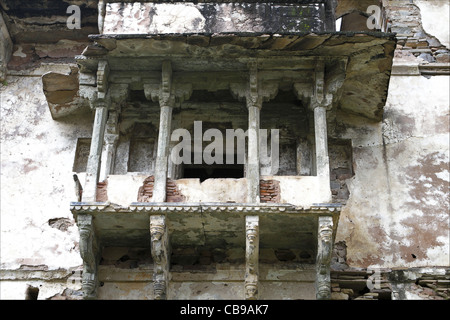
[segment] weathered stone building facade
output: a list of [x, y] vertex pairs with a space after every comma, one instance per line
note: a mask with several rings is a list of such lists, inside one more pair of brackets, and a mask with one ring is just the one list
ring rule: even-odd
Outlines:
[[[370, 299], [448, 299], [450, 278], [449, 235], [449, 5], [448, 1], [309, 0], [260, 2], [256, 1], [178, 1], [55, 0], [36, 3], [2, 0], [0, 22], [1, 166], [1, 204], [0, 299], [330, 299], [337, 300]], [[180, 148], [179, 141], [189, 141], [189, 147]]]

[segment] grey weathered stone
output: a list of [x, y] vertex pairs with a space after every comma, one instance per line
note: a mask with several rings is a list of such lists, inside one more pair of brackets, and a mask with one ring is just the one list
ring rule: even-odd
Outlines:
[[0, 15], [0, 81], [4, 81], [6, 78], [7, 69], [7, 65], [11, 56], [13, 48], [13, 44], [9, 32], [2, 15]]

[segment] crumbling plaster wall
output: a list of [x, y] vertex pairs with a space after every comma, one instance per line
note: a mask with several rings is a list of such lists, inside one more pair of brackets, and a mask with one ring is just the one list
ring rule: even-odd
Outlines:
[[[348, 127], [343, 134], [348, 136], [359, 133], [359, 138], [353, 137], [353, 157], [355, 176], [346, 181], [351, 195], [346, 206], [341, 213], [337, 239], [346, 241], [349, 265], [357, 267], [382, 266], [383, 267], [449, 265], [448, 197], [449, 129], [448, 115], [449, 99], [448, 88], [450, 84], [448, 76], [436, 76], [428, 79], [422, 76], [414, 77], [392, 77], [383, 122], [356, 128]], [[350, 116], [342, 115], [341, 120], [348, 123]]]
[[[352, 139], [354, 176], [346, 180], [351, 196], [341, 214], [336, 241], [345, 241], [347, 246], [347, 263], [354, 267], [380, 266], [384, 267], [449, 266], [448, 217], [449, 145], [448, 141], [449, 127], [449, 76], [392, 76], [383, 123], [372, 123], [356, 116], [338, 113], [335, 126], [329, 128], [331, 133], [344, 139]], [[78, 273], [81, 262], [78, 246], [78, 232], [68, 207], [69, 202], [76, 200], [73, 189], [72, 170], [77, 137], [91, 137], [93, 117], [88, 113], [54, 121], [51, 116], [42, 90], [41, 75], [49, 71], [66, 73], [70, 70], [65, 66], [47, 65], [9, 75], [6, 82], [0, 86], [1, 122], [1, 261], [2, 277], [0, 299], [22, 299], [28, 285], [40, 287], [39, 300], [62, 294], [66, 288], [80, 289]], [[103, 298], [117, 298], [117, 285], [114, 278], [99, 290]], [[435, 19], [436, 30], [448, 30], [444, 20]], [[136, 298], [136, 291], [131, 286], [126, 288], [124, 297]], [[188, 298], [193, 288], [188, 283], [179, 294]], [[150, 291], [151, 281], [134, 287]], [[28, 278], [27, 273], [36, 271], [42, 272], [38, 278]], [[418, 6], [425, 12], [429, 1], [418, 1]], [[424, 14], [425, 19], [432, 19], [432, 15]], [[446, 37], [436, 34], [440, 40]], [[397, 59], [394, 64], [402, 64]], [[182, 285], [175, 282], [174, 287]], [[213, 293], [206, 297], [215, 297]]]
[[[420, 10], [421, 15], [422, 19], [422, 24], [424, 29], [428, 34], [432, 35], [437, 38], [440, 42], [448, 48], [450, 48], [450, 40], [448, 22], [450, 18], [450, 2], [446, 1], [439, 0], [435, 1], [423, 0], [415, 0], [414, 3]], [[440, 23], [435, 23], [437, 19]]]
[[[347, 181], [351, 197], [341, 214], [337, 240], [346, 241], [349, 265], [357, 267], [398, 267], [445, 266], [449, 265], [449, 160], [449, 75], [422, 76], [415, 72], [395, 75], [394, 71], [391, 79], [382, 123], [365, 124], [348, 115], [338, 115], [338, 122], [347, 128], [340, 134], [352, 139], [355, 176]], [[449, 36], [448, 21], [448, 1], [414, 1], [414, 5], [406, 1], [384, 1], [393, 14], [390, 18], [392, 25], [402, 29], [402, 36], [408, 36], [407, 44], [414, 38], [424, 38], [428, 43], [430, 53], [445, 52], [437, 56], [438, 63], [448, 59], [448, 40]], [[431, 65], [403, 43], [399, 43], [395, 54], [393, 70], [406, 66]]]
[[[66, 73], [70, 72], [69, 65], [42, 65], [38, 69], [28, 70], [25, 76], [8, 75], [7, 81], [0, 85], [1, 127], [1, 222], [0, 261], [2, 270], [38, 270], [43, 271], [60, 270], [76, 270], [82, 263], [78, 247], [79, 234], [68, 205], [72, 201], [76, 201], [72, 169], [77, 138], [91, 136], [93, 118], [90, 113], [80, 114], [63, 120], [53, 121], [42, 88], [41, 74], [51, 71]], [[0, 298], [23, 299], [25, 285], [19, 285], [2, 281]], [[54, 283], [48, 294], [53, 295], [62, 290]], [[42, 289], [40, 298], [45, 298], [46, 294]], [[63, 275], [63, 288], [66, 280]]]

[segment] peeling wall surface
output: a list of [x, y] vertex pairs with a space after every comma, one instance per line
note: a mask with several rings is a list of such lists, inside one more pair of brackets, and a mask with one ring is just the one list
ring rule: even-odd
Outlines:
[[[328, 138], [330, 161], [330, 184], [314, 174], [312, 158], [314, 133], [312, 117], [301, 104], [291, 104], [291, 95], [281, 96], [261, 109], [261, 127], [270, 128], [281, 125], [280, 175], [273, 175], [262, 163], [261, 190], [266, 187], [267, 203], [310, 207], [314, 203], [339, 203], [342, 207], [337, 228], [331, 267], [331, 298], [337, 300], [360, 299], [449, 299], [450, 263], [449, 191], [450, 175], [450, 107], [449, 2], [435, 1], [382, 1], [391, 28], [396, 29], [397, 44], [382, 121], [378, 121], [346, 111], [345, 107], [337, 107], [328, 112]], [[95, 115], [88, 103], [81, 103], [75, 87], [66, 92], [55, 92], [51, 86], [66, 80], [52, 80], [52, 73], [63, 74], [62, 78], [80, 79], [75, 58], [89, 43], [88, 39], [63, 39], [53, 43], [32, 41], [19, 24], [13, 29], [0, 15], [0, 132], [1, 136], [0, 299], [32, 299], [38, 291], [37, 299], [82, 299], [81, 285], [83, 261], [80, 255], [80, 234], [69, 204], [78, 201], [73, 174], [84, 184]], [[107, 4], [103, 33], [117, 34], [193, 32], [258, 32], [266, 30], [265, 18], [276, 19], [256, 3], [237, 5], [229, 3], [112, 3]], [[104, 163], [100, 174], [103, 185], [101, 199], [121, 208], [144, 199], [152, 199], [155, 168], [160, 107], [140, 96], [142, 88], [136, 85], [132, 98], [125, 102], [118, 129], [117, 148], [111, 172], [105, 173]], [[246, 253], [243, 247], [178, 246], [173, 249], [167, 299], [245, 299]], [[261, 247], [259, 257], [259, 299], [316, 299], [314, 255], [315, 249]], [[98, 299], [154, 299], [153, 272], [156, 264], [150, 251], [150, 233], [147, 247], [110, 246], [103, 249], [99, 269]], [[248, 125], [247, 111], [228, 94], [222, 96], [203, 91], [174, 112], [172, 128], [182, 127], [191, 130], [194, 121], [202, 120], [210, 126], [244, 128]], [[201, 179], [186, 178], [169, 164], [171, 202], [206, 202], [245, 203], [248, 185], [246, 177]], [[317, 25], [294, 27], [320, 33], [323, 29], [324, 11], [317, 6], [317, 13], [303, 12], [304, 16], [313, 16]], [[367, 290], [368, 270], [381, 270], [382, 287], [374, 291]], [[287, 7], [273, 3], [269, 10], [284, 12]], [[282, 30], [289, 32], [289, 23], [302, 23], [306, 20], [292, 18]], [[213, 10], [218, 13], [214, 21], [207, 19]], [[89, 2], [89, 10], [97, 10], [96, 5]], [[195, 233], [185, 226], [187, 237]], [[68, 108], [61, 111], [58, 107], [62, 102]], [[3, 17], [10, 14], [4, 7]], [[271, 27], [280, 21], [270, 21]], [[308, 151], [298, 151], [305, 145]], [[213, 100], [222, 99], [217, 106]], [[51, 85], [44, 85], [46, 77]]]
[[134, 34], [145, 33], [196, 33], [207, 32], [211, 33], [220, 32], [274, 32], [303, 31], [312, 30], [318, 32], [324, 30], [324, 9], [322, 4], [315, 7], [283, 5], [284, 4], [236, 3], [202, 3], [198, 4], [188, 3], [136, 3], [111, 3], [107, 5], [105, 22], [103, 32], [107, 34], [120, 34], [129, 33]]

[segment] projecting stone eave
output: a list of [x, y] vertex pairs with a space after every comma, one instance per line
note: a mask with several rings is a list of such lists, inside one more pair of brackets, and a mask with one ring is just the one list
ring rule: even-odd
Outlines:
[[126, 207], [119, 206], [109, 202], [70, 202], [70, 208], [75, 220], [81, 215], [89, 215], [93, 217], [99, 240], [106, 246], [146, 246], [149, 242], [149, 220], [151, 215], [165, 215], [168, 224], [173, 246], [194, 245], [209, 245], [220, 243], [230, 247], [239, 247], [245, 243], [245, 217], [249, 215], [256, 215], [260, 217], [261, 224], [260, 231], [264, 236], [261, 240], [261, 247], [286, 248], [300, 248], [311, 251], [311, 243], [315, 243], [317, 238], [317, 224], [320, 216], [332, 217], [333, 223], [333, 239], [335, 237], [342, 205], [330, 203], [326, 204], [315, 204], [308, 207], [300, 207], [289, 204], [279, 204], [219, 203], [147, 203], [135, 202]]
[[248, 68], [248, 63], [256, 61], [260, 69], [269, 70], [296, 70], [312, 68], [318, 60], [324, 60], [330, 67], [339, 62], [345, 63], [345, 78], [339, 92], [335, 106], [346, 112], [361, 115], [375, 121], [381, 121], [389, 84], [396, 41], [395, 33], [371, 32], [328, 32], [308, 33], [304, 32], [294, 33], [261, 33], [233, 32], [230, 33], [136, 34], [98, 34], [88, 36], [93, 43], [85, 49], [82, 55], [76, 57], [81, 73], [96, 73], [99, 59], [108, 60], [111, 72], [159, 71], [163, 60], [171, 59], [174, 72], [183, 72], [230, 71], [245, 72]]

